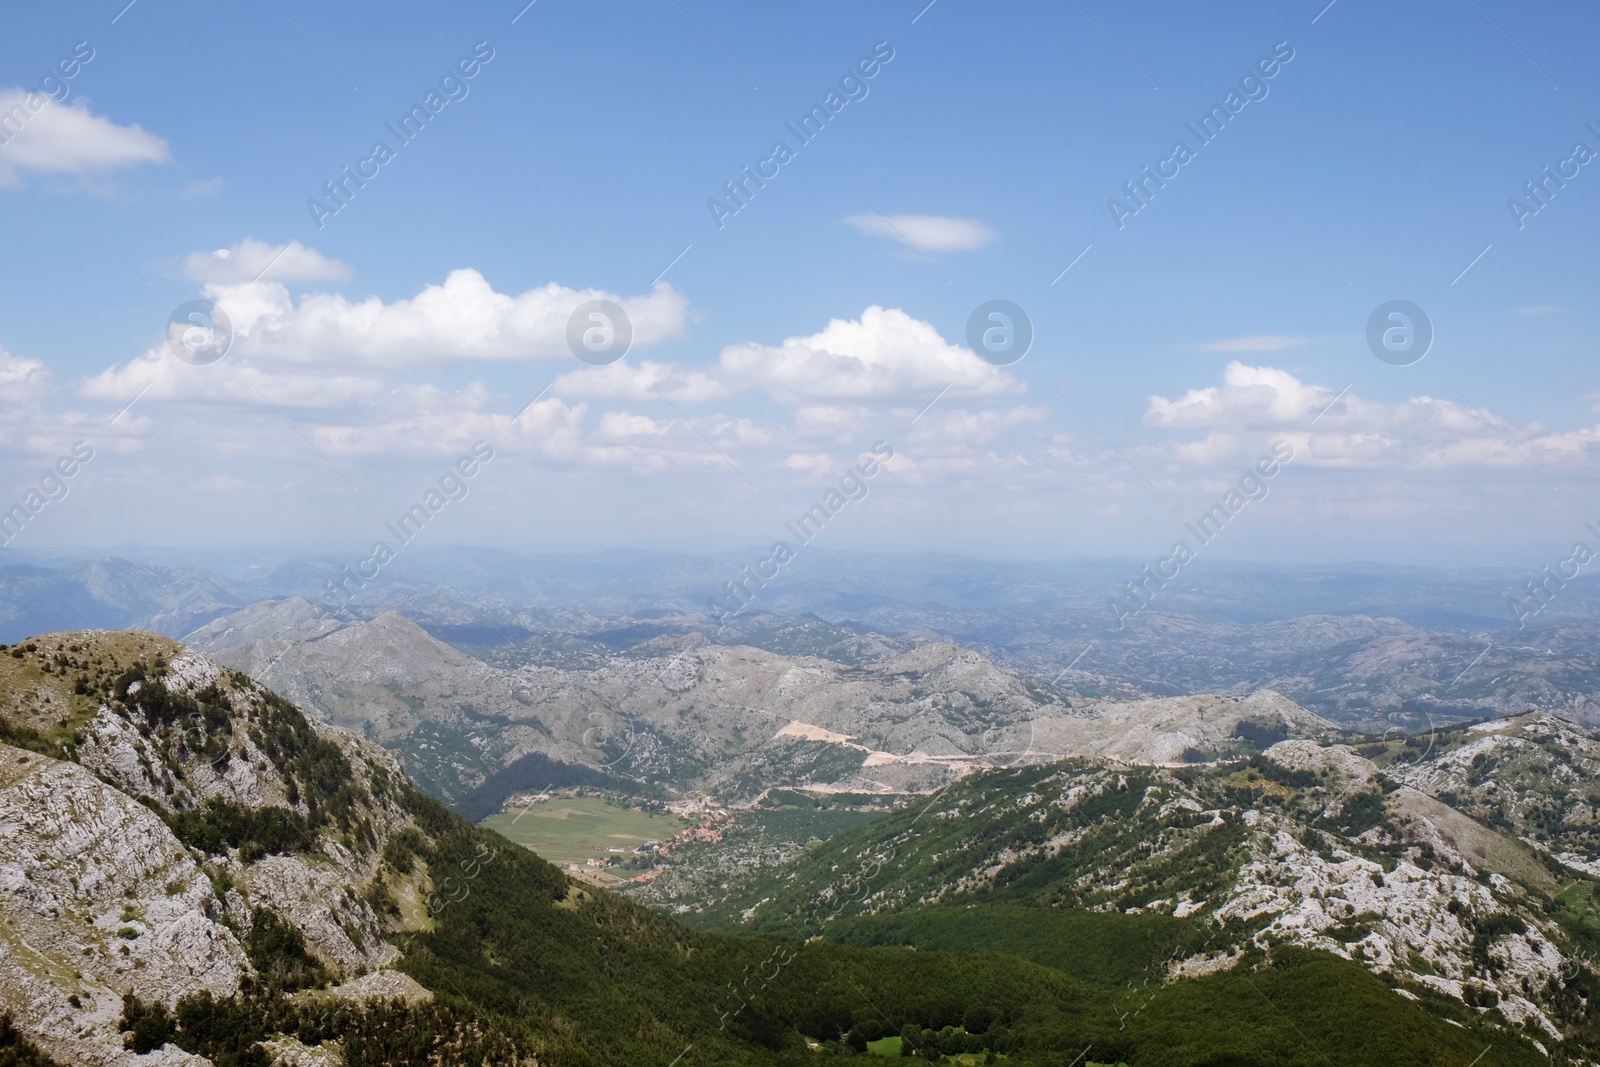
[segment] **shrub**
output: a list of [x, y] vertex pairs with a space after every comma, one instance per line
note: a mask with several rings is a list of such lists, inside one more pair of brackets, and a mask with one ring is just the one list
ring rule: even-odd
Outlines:
[[420, 832], [413, 827], [406, 827], [389, 836], [383, 851], [383, 860], [390, 867], [401, 874], [408, 874], [413, 870], [417, 856], [426, 846], [426, 840]]
[[177, 837], [185, 843], [210, 854], [218, 854], [229, 848], [240, 848], [242, 862], [250, 863], [265, 855], [306, 850], [314, 844], [315, 838], [311, 823], [297, 811], [279, 806], [269, 806], [253, 809], [237, 803], [214, 798], [202, 809], [171, 813], [164, 816]]
[[159, 1048], [173, 1039], [176, 1033], [176, 1023], [162, 1004], [145, 1005], [134, 993], [124, 995], [120, 1029], [125, 1033], [124, 1048], [141, 1055]]
[[309, 954], [302, 933], [268, 908], [257, 907], [252, 914], [252, 928], [243, 945], [252, 965], [271, 989], [290, 991], [323, 985], [330, 979], [324, 967]]
[[1275, 721], [1259, 720], [1245, 720], [1236, 724], [1232, 736], [1243, 741], [1259, 750], [1264, 750], [1279, 742], [1287, 739], [1289, 733], [1288, 724], [1280, 719]]
[[12, 1018], [9, 1014], [0, 1014], [0, 1067], [60, 1067], [57, 1061], [47, 1056], [34, 1045], [14, 1026]]

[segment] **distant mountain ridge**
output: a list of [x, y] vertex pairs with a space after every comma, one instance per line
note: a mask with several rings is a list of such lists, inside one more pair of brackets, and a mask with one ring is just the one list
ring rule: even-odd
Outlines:
[[331, 617], [306, 601], [293, 599], [254, 606], [205, 626], [187, 638], [193, 646], [239, 669], [273, 682], [298, 703], [401, 754], [411, 774], [446, 800], [459, 801], [502, 768], [532, 753], [675, 789], [708, 791], [739, 804], [777, 787], [797, 786], [830, 792], [900, 793], [929, 791], [975, 769], [1082, 754], [1107, 754], [1138, 762], [1179, 763], [1237, 750], [1241, 722], [1299, 737], [1327, 734], [1337, 727], [1273, 692], [1236, 697], [1186, 697], [1137, 702], [1094, 700], [1002, 669], [974, 651], [936, 642], [909, 647], [880, 642], [871, 661], [848, 663], [739, 645], [713, 644], [696, 634], [648, 639], [626, 651], [592, 650], [571, 666], [498, 666], [448, 646], [396, 612], [354, 622]]
[[[883, 658], [889, 649], [944, 642], [976, 650], [1001, 667], [1093, 697], [1121, 699], [1274, 689], [1321, 715], [1351, 726], [1411, 729], [1540, 708], [1599, 725], [1600, 709], [1591, 699], [1600, 670], [1600, 579], [1585, 576], [1567, 583], [1524, 630], [1508, 604], [1529, 576], [1515, 570], [1422, 568], [1375, 565], [1291, 566], [1197, 560], [1124, 630], [1115, 629], [1105, 601], [1130, 574], [1128, 561], [1007, 562], [935, 555], [810, 551], [745, 614], [722, 626], [705, 606], [746, 555], [690, 555], [620, 551], [568, 556], [535, 556], [494, 550], [440, 547], [410, 550], [345, 606], [320, 609], [351, 623], [396, 610], [442, 639], [480, 657], [508, 661], [532, 651], [539, 662], [565, 647], [573, 664], [592, 653], [625, 651], [653, 638], [699, 635], [714, 643], [864, 662]], [[147, 628], [176, 638], [252, 604], [298, 596], [317, 601], [344, 560], [288, 553], [127, 549], [135, 558], [65, 558], [0, 549], [0, 640], [82, 626]]]

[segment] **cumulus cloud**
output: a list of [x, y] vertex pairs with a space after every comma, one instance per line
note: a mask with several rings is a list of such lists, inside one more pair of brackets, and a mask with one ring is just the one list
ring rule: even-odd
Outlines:
[[121, 126], [107, 118], [92, 113], [83, 99], [66, 106], [40, 94], [18, 89], [0, 91], [0, 185], [16, 186], [20, 172], [57, 173], [80, 173], [97, 172], [145, 162], [165, 162], [169, 157], [167, 142], [137, 126]]
[[307, 421], [299, 424], [321, 450], [334, 457], [361, 457], [379, 461], [396, 456], [431, 457], [466, 450], [476, 440], [492, 441], [497, 450], [512, 450], [559, 463], [579, 458], [584, 450], [582, 427], [588, 410], [584, 404], [570, 405], [554, 397], [541, 400], [514, 414], [495, 410], [487, 392], [476, 386], [457, 392], [433, 391], [430, 397], [417, 390], [392, 414], [388, 408], [377, 418], [355, 425], [335, 414], [318, 423]]
[[183, 261], [183, 274], [193, 280], [221, 285], [234, 285], [262, 280], [285, 282], [341, 281], [349, 279], [351, 271], [345, 263], [327, 257], [295, 240], [284, 246], [273, 246], [249, 237], [232, 246], [209, 252], [192, 252]]
[[858, 320], [832, 320], [819, 334], [787, 339], [775, 347], [752, 341], [725, 347], [717, 363], [704, 371], [646, 360], [577, 369], [557, 378], [552, 390], [560, 395], [657, 403], [663, 394], [675, 402], [703, 402], [727, 399], [744, 389], [757, 388], [786, 403], [805, 404], [814, 400], [916, 400], [919, 404], [947, 387], [953, 395], [996, 396], [1022, 392], [1021, 384], [966, 349], [947, 343], [931, 324], [912, 318], [900, 309], [869, 307]]
[[26, 444], [30, 451], [40, 451], [39, 435], [66, 432], [43, 408], [43, 403], [52, 387], [52, 376], [41, 362], [12, 355], [0, 345], [0, 448], [9, 449], [19, 444]]
[[[83, 384], [83, 395], [98, 399], [123, 400], [149, 385], [149, 398], [259, 403], [262, 393], [286, 404], [325, 407], [371, 399], [389, 390], [388, 378], [396, 372], [512, 362], [572, 360], [566, 341], [566, 324], [574, 309], [586, 300], [608, 299], [622, 306], [632, 320], [634, 349], [647, 348], [684, 332], [687, 301], [664, 282], [648, 294], [628, 297], [599, 290], [575, 290], [552, 284], [515, 295], [496, 293], [479, 272], [461, 268], [412, 298], [387, 303], [376, 297], [356, 301], [325, 293], [306, 294], [297, 304], [282, 282], [207, 283], [203, 291], [225, 311], [235, 333], [224, 373], [199, 374], [158, 345], [127, 364], [114, 366]], [[343, 266], [303, 248], [278, 260], [303, 277], [314, 272], [330, 273]], [[252, 264], [271, 250], [246, 241], [219, 260], [209, 253], [194, 261], [197, 272], [231, 271], [232, 251], [241, 249]]]
[[968, 454], [1000, 445], [1014, 429], [1044, 422], [1050, 417], [1050, 409], [1040, 406], [1019, 405], [1014, 407], [975, 411], [957, 407], [933, 409], [912, 428], [908, 439], [928, 450], [951, 455]]
[[118, 425], [109, 426], [103, 417], [93, 417], [81, 412], [52, 410], [48, 403], [59, 385], [41, 361], [15, 356], [0, 345], [0, 451], [24, 453], [31, 458], [55, 456], [68, 449], [73, 441], [87, 438], [93, 440], [96, 447], [121, 448], [133, 420], [125, 417]]
[[725, 379], [736, 384], [759, 387], [785, 403], [802, 399], [857, 399], [905, 397], [921, 394], [929, 397], [948, 386], [954, 395], [996, 396], [1023, 392], [1022, 384], [967, 349], [948, 343], [930, 323], [915, 319], [899, 309], [871, 306], [856, 320], [832, 319], [822, 331], [806, 337], [791, 337], [774, 347], [749, 341], [723, 349], [717, 368]]
[[1517, 424], [1470, 401], [1418, 396], [1392, 403], [1365, 399], [1352, 392], [1304, 382], [1279, 368], [1250, 366], [1236, 361], [1228, 363], [1221, 385], [1192, 390], [1177, 399], [1150, 396], [1143, 420], [1153, 428], [1207, 430], [1204, 438], [1177, 444], [1168, 451], [1171, 458], [1196, 465], [1229, 462], [1258, 447], [1265, 433], [1290, 440], [1310, 464], [1361, 469], [1510, 468], [1587, 459], [1600, 438], [1600, 426], [1555, 433], [1536, 422]]
[[1149, 397], [1145, 420], [1150, 425], [1173, 428], [1289, 425], [1312, 417], [1335, 396], [1335, 391], [1303, 383], [1288, 372], [1276, 368], [1252, 366], [1231, 360], [1225, 369], [1223, 385], [1191, 390], [1176, 400], [1155, 396]]
[[1311, 339], [1307, 337], [1282, 335], [1258, 335], [1234, 337], [1200, 344], [1194, 347], [1204, 351], [1219, 352], [1242, 352], [1275, 351], [1298, 347], [1308, 343]]
[[599, 420], [597, 432], [602, 439], [617, 440], [645, 437], [663, 437], [672, 431], [675, 419], [657, 420], [646, 416], [624, 411], [606, 412]]
[[[295, 306], [281, 286], [208, 287], [207, 294], [227, 308], [237, 328], [255, 343], [255, 354], [274, 360], [388, 367], [487, 361], [571, 360], [566, 338], [567, 322], [580, 303], [601, 298], [620, 304], [631, 320], [634, 348], [646, 348], [683, 333], [687, 302], [668, 283], [658, 283], [651, 294], [629, 297], [594, 289], [574, 290], [553, 283], [515, 295], [497, 293], [476, 269], [460, 269], [450, 272], [442, 285], [430, 285], [415, 297], [387, 303], [376, 297], [354, 302], [340, 295], [310, 293]], [[236, 299], [240, 313], [229, 302]]]
[[998, 235], [993, 229], [981, 222], [963, 218], [927, 215], [894, 215], [865, 214], [848, 216], [844, 221], [866, 235], [907, 242], [922, 251], [962, 251], [979, 249], [992, 243]]

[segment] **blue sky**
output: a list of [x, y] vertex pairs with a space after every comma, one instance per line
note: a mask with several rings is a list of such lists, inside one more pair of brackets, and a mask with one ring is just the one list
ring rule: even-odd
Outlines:
[[[1583, 142], [1600, 152], [1593, 10], [1572, 3], [1527, 10], [1490, 0], [1385, 7], [1362, 2], [1228, 6], [938, 2], [738, 5], [685, 0], [583, 6], [562, 0], [331, 11], [295, 0], [216, 6], [121, 0], [14, 12], [0, 47], [0, 102], [12, 107], [66, 56], [94, 51], [0, 150], [0, 204], [9, 254], [0, 257], [0, 450], [8, 508], [80, 439], [96, 449], [62, 498], [40, 508], [11, 546], [270, 543], [359, 553], [480, 439], [497, 452], [428, 537], [541, 551], [629, 545], [681, 549], [767, 544], [879, 439], [897, 451], [868, 497], [827, 529], [831, 545], [1031, 556], [1158, 555], [1277, 440], [1290, 440], [1296, 458], [1207, 551], [1237, 558], [1539, 565], [1591, 521], [1597, 430], [1594, 303], [1600, 163], [1584, 164], [1520, 229], [1506, 202]], [[622, 362], [591, 369], [567, 351], [567, 313], [589, 298], [619, 301], [634, 322], [635, 343]], [[220, 304], [239, 330], [220, 362], [195, 367], [170, 355], [163, 331], [176, 306], [202, 297]], [[1024, 308], [1035, 334], [1025, 359], [997, 369], [965, 348], [972, 309], [997, 297]], [[1367, 317], [1392, 298], [1422, 306], [1437, 335], [1421, 362], [1393, 367], [1367, 349]], [[306, 203], [382, 138], [396, 154], [320, 229]], [[476, 47], [490, 58], [406, 145], [386, 131]], [[1183, 139], [1195, 156], [1119, 229], [1106, 202]], [[794, 156], [719, 229], [707, 202], [781, 139]], [[807, 144], [787, 130], [875, 48], [888, 59]], [[1291, 54], [1208, 145], [1186, 130], [1277, 49]]]

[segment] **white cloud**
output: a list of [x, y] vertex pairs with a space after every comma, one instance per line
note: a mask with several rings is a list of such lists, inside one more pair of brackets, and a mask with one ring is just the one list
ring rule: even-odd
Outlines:
[[1311, 339], [1306, 337], [1281, 335], [1247, 335], [1195, 345], [1199, 350], [1217, 352], [1242, 352], [1275, 351], [1298, 347], [1308, 343]]
[[962, 251], [979, 249], [992, 243], [998, 235], [993, 229], [979, 221], [953, 217], [922, 215], [864, 215], [848, 216], [844, 221], [866, 235], [907, 242], [922, 251]]
[[1289, 440], [1300, 454], [1297, 463], [1368, 470], [1520, 468], [1535, 477], [1528, 464], [1564, 464], [1587, 460], [1600, 440], [1600, 426], [1553, 433], [1535, 421], [1520, 425], [1470, 402], [1419, 396], [1392, 403], [1365, 399], [1354, 393], [1306, 383], [1279, 368], [1249, 366], [1235, 361], [1227, 365], [1222, 385], [1192, 390], [1176, 400], [1150, 396], [1144, 421], [1155, 428], [1208, 430], [1207, 436], [1159, 450], [1182, 463], [1209, 465], [1235, 461], [1260, 448], [1263, 441], [1279, 437]]
[[455, 394], [438, 391], [424, 403], [412, 398], [395, 408], [404, 412], [355, 425], [334, 415], [321, 425], [299, 424], [322, 450], [335, 457], [359, 457], [379, 461], [398, 456], [424, 458], [464, 451], [476, 440], [490, 441], [497, 450], [520, 452], [556, 462], [569, 462], [585, 455], [581, 428], [588, 411], [585, 405], [568, 405], [555, 398], [544, 399], [515, 414], [492, 410], [488, 393], [476, 387]]
[[16, 186], [19, 172], [62, 173], [83, 173], [101, 171], [144, 162], [163, 162], [169, 158], [167, 142], [135, 125], [125, 127], [90, 112], [84, 100], [65, 106], [37, 93], [17, 89], [0, 91], [0, 185]]
[[50, 417], [42, 408], [42, 403], [52, 386], [51, 375], [41, 362], [11, 355], [4, 347], [0, 347], [0, 427], [0, 447], [10, 448], [21, 441], [29, 441], [35, 451], [39, 450], [32, 438], [40, 432], [54, 429]]
[[41, 362], [11, 355], [4, 347], [0, 345], [0, 405], [10, 408], [38, 402], [50, 388], [50, 374]]
[[867, 399], [924, 395], [929, 398], [948, 386], [955, 395], [996, 396], [1023, 392], [1021, 383], [966, 349], [947, 343], [933, 326], [898, 309], [870, 306], [858, 320], [831, 320], [825, 329], [811, 336], [787, 338], [777, 347], [748, 342], [724, 348], [718, 366], [723, 376], [731, 382], [758, 387], [787, 403], [800, 399]]
[[1021, 405], [1014, 407], [975, 411], [957, 407], [941, 408], [936, 406], [914, 425], [907, 436], [917, 447], [916, 451], [948, 455], [967, 454], [999, 445], [1009, 433], [1019, 427], [1042, 423], [1049, 419], [1050, 411], [1046, 407]]
[[515, 295], [497, 293], [476, 269], [460, 269], [450, 272], [442, 285], [430, 285], [415, 297], [386, 304], [376, 296], [355, 303], [339, 295], [309, 294], [295, 307], [281, 286], [207, 287], [207, 294], [228, 309], [236, 328], [250, 336], [260, 356], [274, 360], [388, 368], [490, 361], [571, 360], [566, 334], [568, 320], [580, 303], [601, 298], [620, 304], [631, 320], [633, 348], [646, 348], [684, 332], [687, 301], [666, 283], [659, 283], [649, 295], [627, 297], [599, 290], [572, 290], [553, 283]]
[[[860, 435], [875, 431], [884, 421], [881, 413], [865, 405], [847, 407], [828, 405], [808, 405], [795, 409], [792, 422], [795, 434], [804, 441], [837, 445], [849, 443]], [[910, 412], [906, 416], [907, 420], [915, 412]]]
[[1323, 405], [1332, 401], [1336, 391], [1304, 384], [1287, 372], [1276, 368], [1251, 366], [1231, 360], [1225, 369], [1223, 385], [1193, 390], [1176, 400], [1155, 396], [1149, 398], [1145, 421], [1152, 425], [1173, 428], [1197, 427], [1287, 425], [1312, 418]]
[[51, 460], [70, 450], [73, 442], [88, 439], [97, 450], [104, 448], [119, 451], [137, 444], [131, 436], [136, 419], [129, 416], [110, 426], [104, 416], [91, 416], [81, 412], [52, 410], [47, 403], [58, 388], [56, 380], [42, 362], [13, 355], [0, 345], [0, 449], [19, 462], [33, 463], [41, 459]]
[[673, 401], [694, 403], [727, 399], [743, 388], [761, 388], [785, 403], [801, 403], [816, 399], [870, 400], [899, 398], [923, 403], [949, 385], [952, 395], [995, 396], [1023, 392], [1021, 384], [964, 348], [948, 344], [932, 326], [896, 309], [869, 307], [858, 320], [832, 320], [824, 330], [808, 337], [788, 338], [776, 347], [749, 341], [725, 347], [717, 364], [705, 371], [645, 360], [576, 369], [558, 378], [551, 389], [557, 395], [656, 403], [664, 394]]
[[606, 413], [600, 418], [597, 433], [602, 439], [615, 440], [645, 437], [663, 437], [672, 431], [674, 419], [656, 420], [646, 416], [623, 411]]
[[[214, 371], [182, 364], [161, 344], [126, 364], [112, 367], [83, 384], [83, 396], [121, 403], [149, 384], [149, 399], [259, 402], [263, 394], [282, 404], [323, 408], [375, 399], [391, 390], [390, 379], [396, 372], [486, 363], [573, 360], [566, 342], [566, 322], [579, 303], [603, 298], [621, 305], [632, 321], [634, 349], [646, 348], [684, 331], [687, 300], [663, 282], [647, 295], [627, 297], [598, 290], [572, 290], [554, 284], [515, 295], [497, 293], [476, 270], [453, 270], [442, 285], [430, 285], [415, 297], [387, 303], [376, 297], [358, 301], [323, 293], [306, 294], [297, 305], [281, 282], [208, 283], [203, 291], [223, 309], [235, 331], [231, 349]], [[283, 257], [302, 272], [342, 267], [306, 248]], [[209, 254], [198, 261], [208, 269], [219, 265]], [[263, 245], [246, 256], [254, 263], [262, 256]]]
[[184, 259], [183, 270], [185, 276], [198, 281], [220, 285], [234, 285], [261, 280], [283, 282], [346, 281], [352, 272], [346, 264], [327, 257], [295, 240], [284, 246], [267, 245], [250, 237], [230, 247], [208, 252], [193, 252]]
[[811, 475], [825, 476], [833, 473], [840, 465], [839, 460], [834, 455], [827, 453], [798, 453], [791, 454], [784, 459], [782, 465], [788, 469]]

